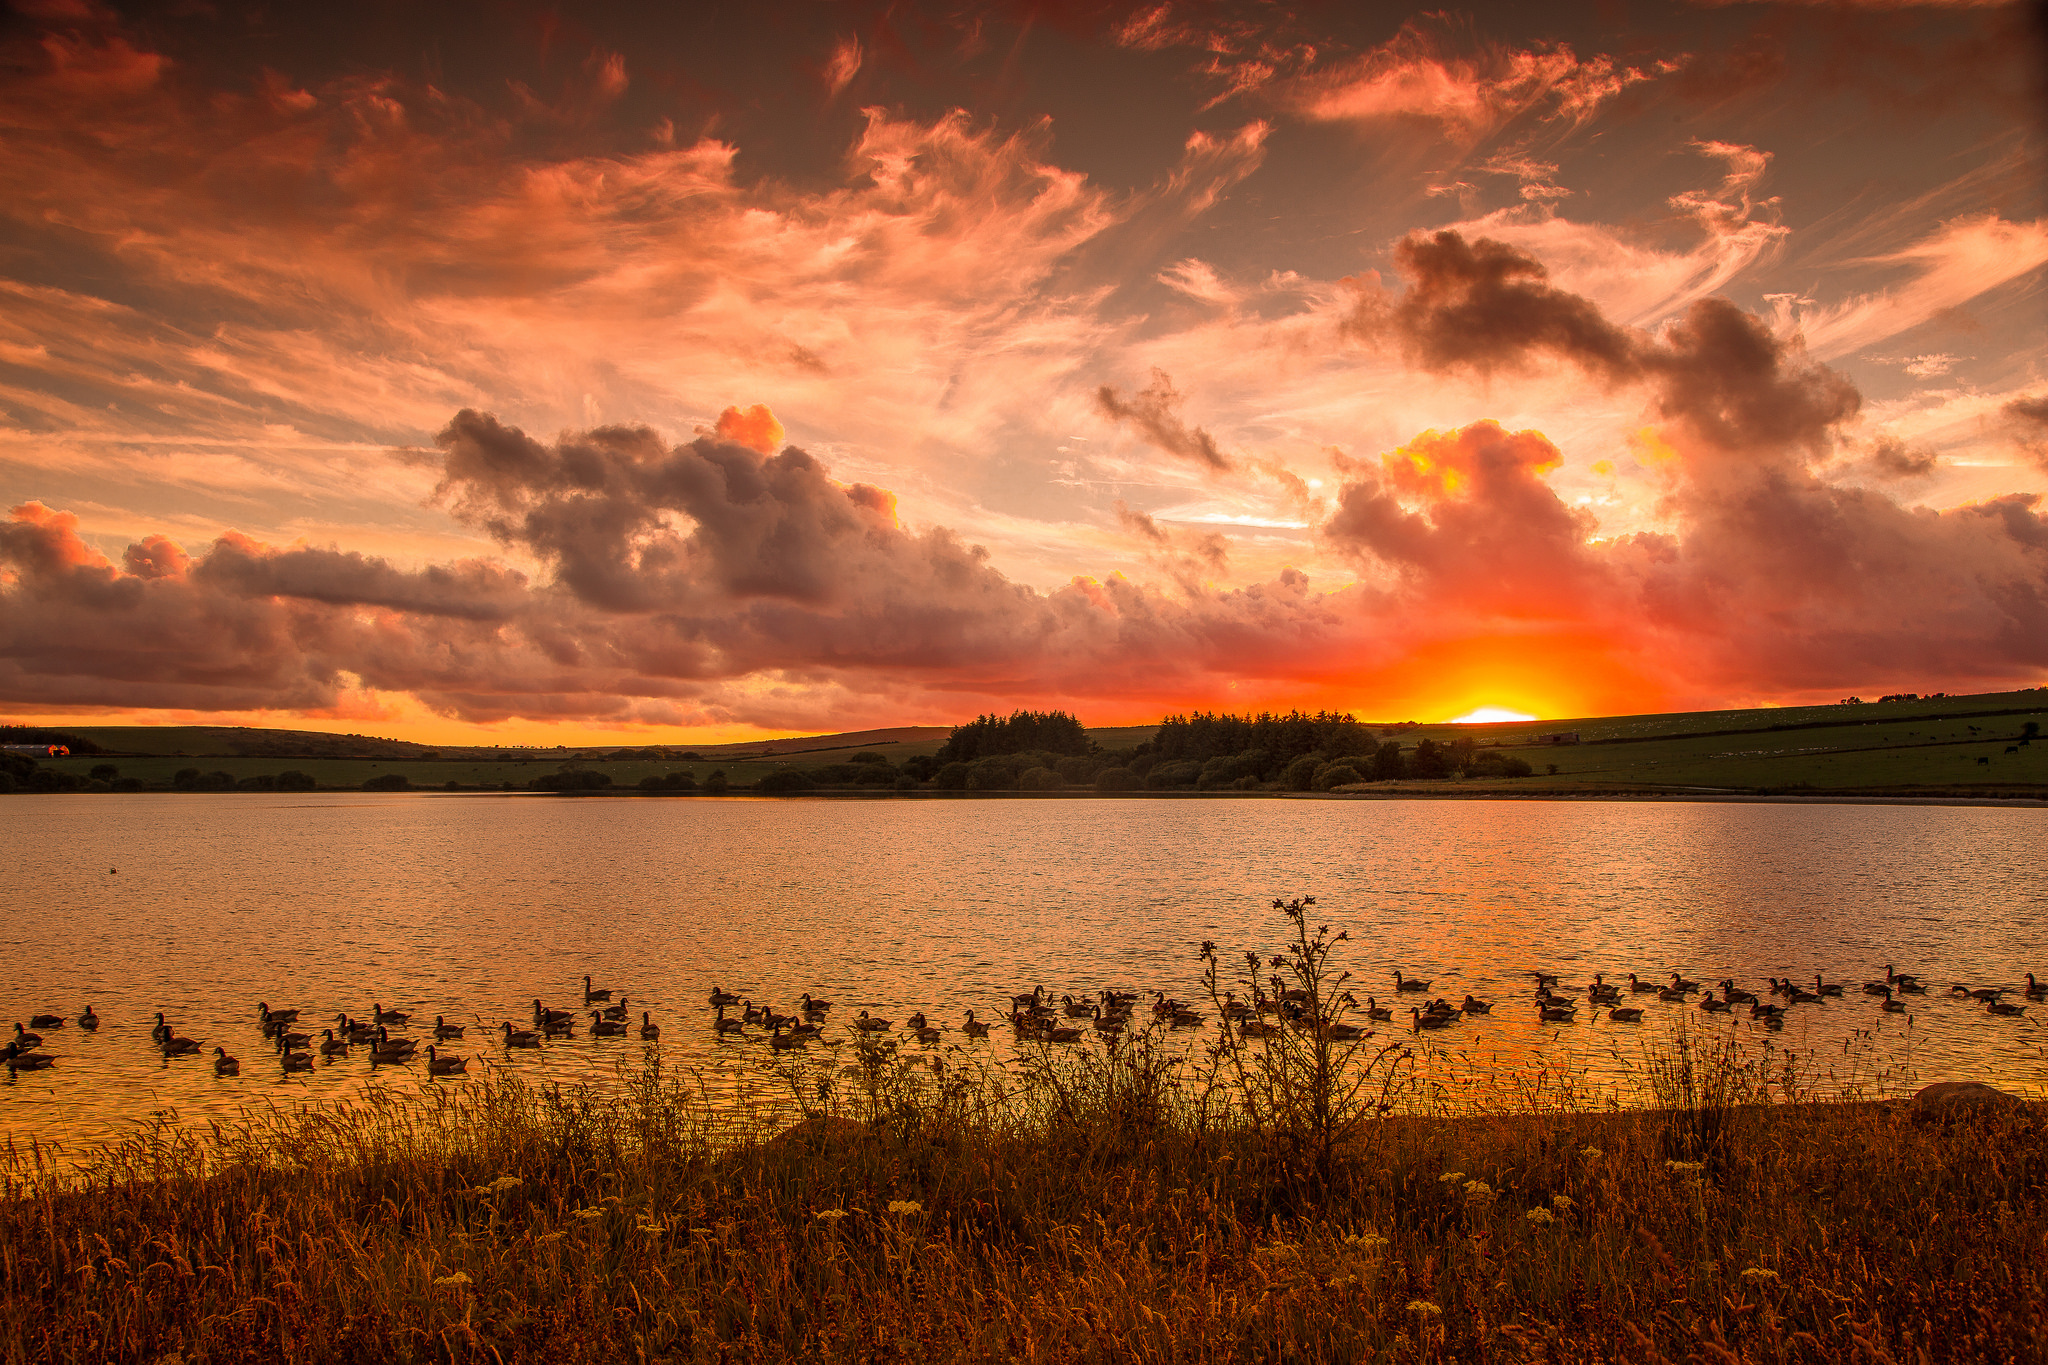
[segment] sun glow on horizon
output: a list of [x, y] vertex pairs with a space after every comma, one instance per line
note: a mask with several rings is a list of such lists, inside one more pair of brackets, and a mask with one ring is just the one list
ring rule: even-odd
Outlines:
[[1499, 706], [1481, 706], [1465, 714], [1453, 718], [1445, 723], [1458, 724], [1477, 724], [1530, 721], [1540, 717]]

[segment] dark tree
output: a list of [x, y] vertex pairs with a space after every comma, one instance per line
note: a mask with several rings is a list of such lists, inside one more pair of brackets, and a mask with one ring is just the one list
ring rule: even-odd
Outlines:
[[1018, 710], [1005, 719], [991, 714], [981, 716], [969, 724], [955, 727], [937, 755], [939, 763], [972, 762], [985, 757], [1039, 751], [1054, 755], [1086, 755], [1092, 748], [1085, 729], [1076, 717], [1061, 711], [1037, 712]]

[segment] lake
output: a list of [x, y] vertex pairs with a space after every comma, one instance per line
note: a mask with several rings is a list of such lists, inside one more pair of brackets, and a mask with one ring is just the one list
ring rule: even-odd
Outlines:
[[[1857, 1080], [1985, 1079], [2038, 1096], [2048, 1078], [2036, 1008], [2013, 1020], [1943, 994], [1949, 982], [2013, 986], [2048, 967], [2048, 829], [2042, 812], [2011, 808], [1712, 803], [1103, 799], [807, 800], [165, 794], [6, 798], [0, 846], [7, 883], [0, 1024], [95, 1006], [103, 1027], [45, 1029], [54, 1067], [0, 1082], [0, 1137], [79, 1145], [117, 1134], [160, 1109], [195, 1123], [273, 1100], [345, 1099], [373, 1086], [425, 1088], [424, 1067], [369, 1069], [361, 1055], [286, 1079], [256, 1029], [257, 1001], [301, 1009], [314, 1027], [383, 1005], [470, 1026], [457, 1050], [548, 1079], [604, 1079], [641, 1044], [588, 1036], [509, 1057], [488, 1028], [530, 1025], [533, 999], [575, 1008], [586, 972], [658, 1023], [668, 1063], [701, 1069], [719, 1102], [739, 1106], [776, 1092], [765, 1043], [715, 1040], [706, 998], [714, 983], [788, 1011], [803, 990], [835, 1000], [833, 1034], [860, 1008], [900, 1022], [918, 1008], [949, 1027], [948, 1045], [1002, 1055], [1009, 1034], [968, 1046], [956, 1028], [964, 1010], [1000, 1016], [1015, 991], [1162, 990], [1194, 1004], [1200, 991], [1199, 941], [1272, 951], [1283, 936], [1274, 896], [1316, 895], [1319, 917], [1351, 933], [1342, 950], [1359, 994], [1391, 1001], [1394, 969], [1434, 980], [1433, 994], [1495, 999], [1497, 1012], [1430, 1046], [1446, 1070], [1570, 1060], [1595, 1099], [1623, 1085], [1645, 1042], [1677, 1020], [1748, 1037], [1751, 1023], [1651, 1002], [1647, 1024], [1633, 1030], [1582, 1010], [1579, 1024], [1538, 1026], [1529, 970], [1554, 971], [1581, 988], [1595, 971], [1733, 979], [1762, 995], [1766, 976], [1847, 981], [1846, 999], [1798, 1007], [1772, 1045]], [[1934, 985], [1907, 1016], [1886, 1016], [1858, 988], [1892, 963]], [[159, 1009], [205, 1056], [162, 1059], [148, 1034]], [[209, 1062], [216, 1043], [243, 1060], [243, 1076], [217, 1080]]]

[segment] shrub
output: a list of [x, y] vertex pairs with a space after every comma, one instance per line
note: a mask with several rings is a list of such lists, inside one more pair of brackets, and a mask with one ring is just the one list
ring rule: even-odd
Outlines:
[[848, 761], [855, 764], [875, 764], [890, 765], [890, 760], [885, 755], [874, 751], [863, 751], [856, 754]]
[[592, 770], [572, 769], [542, 776], [533, 782], [535, 787], [547, 790], [569, 791], [592, 790], [607, 788], [613, 783], [608, 774]]
[[[144, 784], [141, 779], [132, 777], [115, 779], [111, 785], [113, 790], [119, 792], [138, 792], [144, 790]], [[12, 779], [8, 779], [6, 784], [0, 784], [0, 793], [8, 790]], [[0, 778], [6, 778], [5, 773], [0, 773]]]
[[1069, 756], [1058, 759], [1053, 768], [1065, 782], [1079, 784], [1091, 781], [1104, 766], [1100, 760], [1085, 756]]
[[1325, 766], [1316, 773], [1314, 780], [1314, 789], [1320, 791], [1328, 791], [1337, 786], [1362, 782], [1364, 778], [1351, 763], [1334, 763]]
[[689, 792], [695, 790], [697, 785], [693, 775], [688, 770], [677, 770], [664, 775], [661, 780], [662, 785], [666, 790]]
[[260, 774], [240, 779], [235, 785], [237, 790], [248, 791], [275, 791], [276, 780], [274, 775]]
[[103, 779], [89, 779], [84, 790], [96, 793], [108, 792], [112, 790], [111, 784]]
[[896, 771], [887, 762], [876, 764], [864, 764], [853, 779], [856, 785], [893, 785], [897, 777]]
[[1312, 753], [1297, 758], [1290, 762], [1284, 770], [1282, 780], [1289, 789], [1297, 791], [1307, 791], [1312, 788], [1316, 771], [1326, 760], [1322, 754]]
[[934, 786], [943, 790], [962, 790], [967, 787], [969, 778], [973, 770], [966, 762], [951, 762], [939, 768], [931, 780]]
[[1140, 790], [1143, 786], [1143, 781], [1137, 773], [1126, 767], [1103, 768], [1095, 777], [1095, 789], [1104, 792], [1119, 792]]
[[666, 789], [663, 777], [659, 775], [649, 775], [641, 779], [636, 786], [640, 791], [650, 793], [656, 793]]
[[201, 774], [197, 768], [188, 767], [177, 770], [172, 779], [173, 787], [179, 790], [192, 790], [196, 788]]
[[115, 765], [107, 763], [93, 765], [88, 775], [93, 779], [110, 782], [119, 776], [119, 770]]
[[810, 776], [801, 770], [785, 768], [768, 774], [755, 782], [755, 791], [770, 795], [791, 795], [811, 790], [815, 785]]
[[1161, 763], [1152, 766], [1145, 777], [1146, 784], [1155, 789], [1192, 784], [1198, 782], [1202, 775], [1203, 763], [1193, 760], [1181, 760]]
[[301, 770], [287, 770], [276, 775], [274, 781], [275, 789], [281, 791], [295, 791], [299, 792], [315, 790], [316, 785], [315, 778]]
[[1014, 786], [1014, 780], [1005, 766], [996, 764], [978, 764], [971, 767], [965, 784], [968, 790], [1008, 790]]
[[1065, 785], [1059, 773], [1047, 767], [1034, 767], [1021, 774], [1017, 780], [1017, 785], [1022, 791], [1052, 791], [1059, 790]]
[[898, 791], [914, 791], [919, 789], [921, 784], [917, 778], [905, 773], [898, 776], [894, 782], [894, 789]]
[[729, 788], [729, 781], [724, 769], [715, 769], [705, 778], [704, 789], [707, 794], [716, 795], [725, 794]]
[[366, 780], [362, 785], [364, 791], [402, 791], [411, 789], [410, 779], [404, 774], [395, 772], [382, 774]]

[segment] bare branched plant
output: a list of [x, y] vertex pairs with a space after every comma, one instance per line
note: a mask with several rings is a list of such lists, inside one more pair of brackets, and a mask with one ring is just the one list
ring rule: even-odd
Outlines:
[[1310, 922], [1313, 896], [1271, 902], [1289, 924], [1285, 951], [1264, 957], [1249, 949], [1243, 955], [1243, 968], [1227, 986], [1216, 944], [1203, 942], [1204, 986], [1220, 1017], [1212, 1063], [1230, 1079], [1247, 1124], [1262, 1137], [1289, 1184], [1303, 1193], [1328, 1188], [1341, 1155], [1364, 1156], [1379, 1120], [1391, 1111], [1411, 1074], [1412, 1053], [1398, 1037], [1390, 1040], [1358, 1022], [1364, 1016], [1346, 986], [1352, 974], [1332, 959], [1337, 945], [1349, 941], [1349, 932]]

